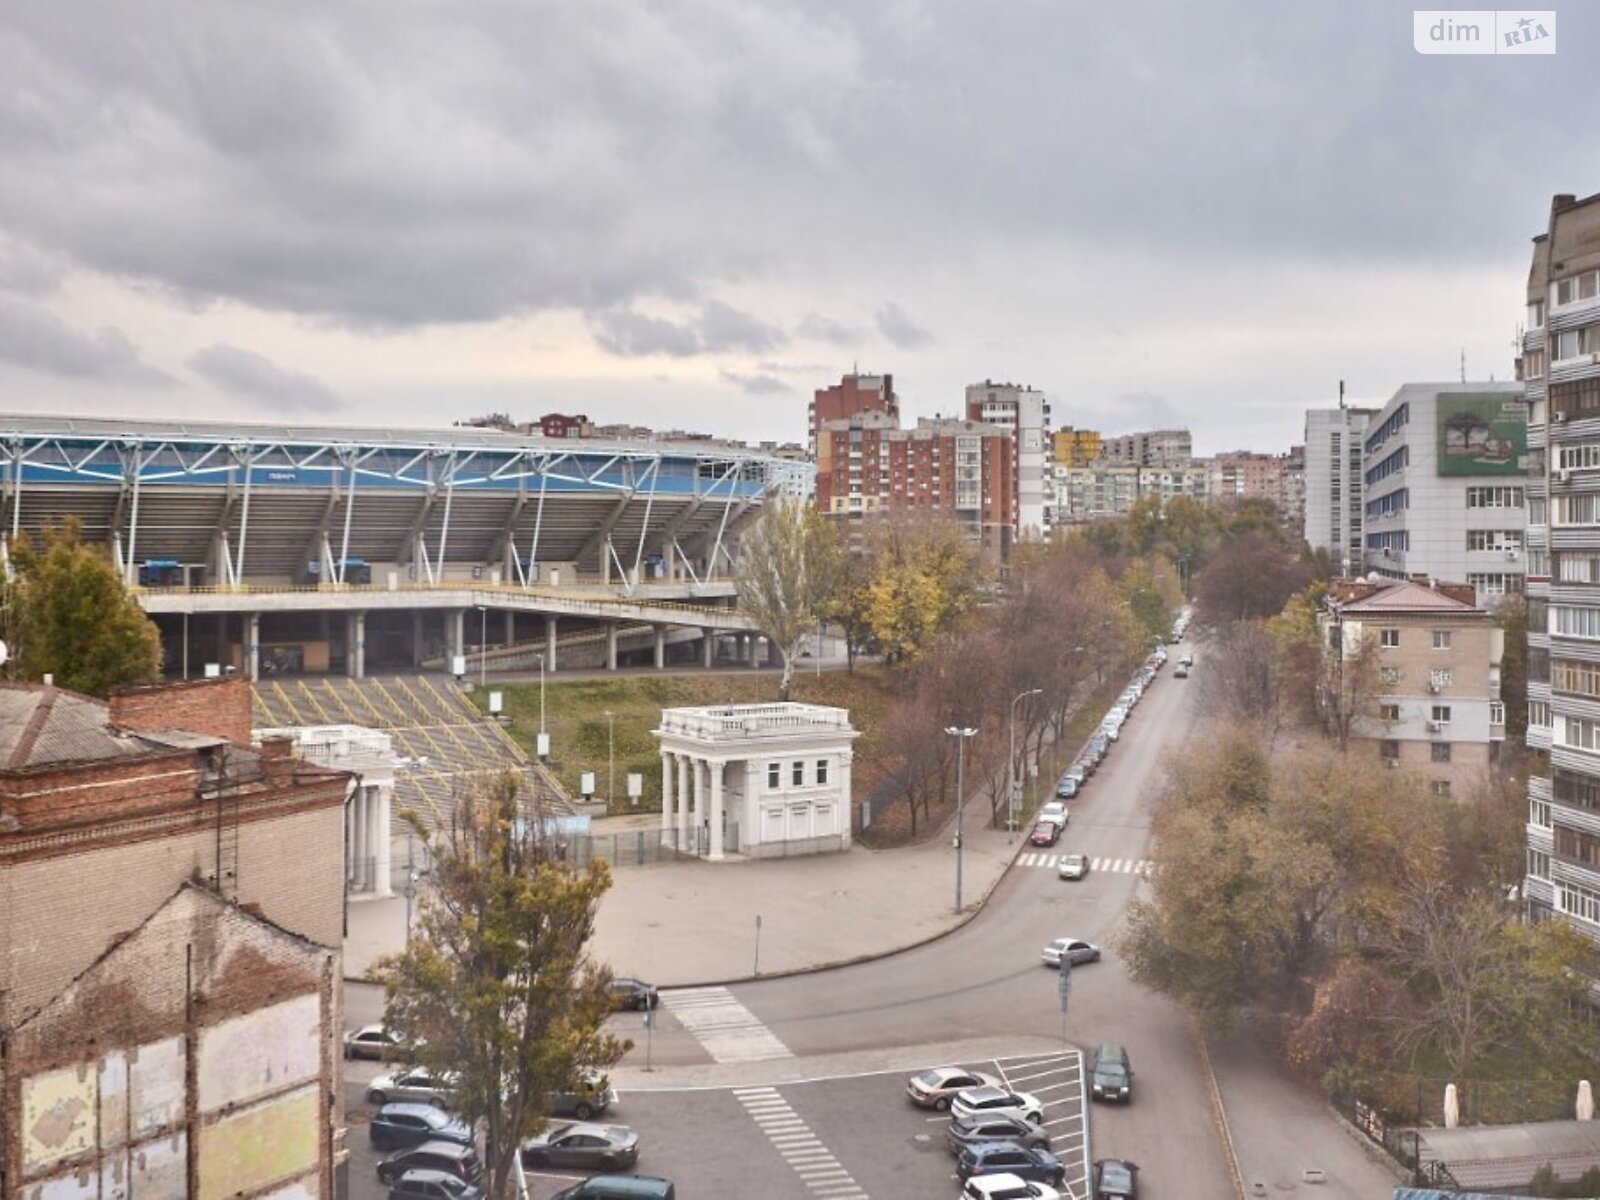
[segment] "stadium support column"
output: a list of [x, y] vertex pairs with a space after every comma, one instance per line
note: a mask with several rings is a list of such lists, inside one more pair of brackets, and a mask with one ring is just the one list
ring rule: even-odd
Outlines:
[[244, 649], [245, 665], [247, 676], [252, 682], [258, 681], [260, 676], [260, 613], [250, 613], [245, 616], [244, 640], [245, 644]]
[[606, 650], [606, 669], [615, 672], [618, 668], [618, 626], [616, 622], [607, 622], [605, 640]]
[[349, 614], [347, 618], [347, 646], [346, 663], [347, 675], [353, 679], [364, 679], [365, 631], [365, 613], [358, 611]]
[[423, 660], [424, 632], [424, 615], [421, 609], [412, 611], [412, 667], [420, 669]]
[[762, 664], [762, 640], [759, 635], [752, 633], [746, 635], [748, 652], [748, 663], [751, 668], [759, 668]]
[[702, 629], [702, 664], [704, 668], [709, 669], [713, 666], [715, 657], [715, 642], [716, 632], [713, 628], [707, 627]]
[[557, 649], [558, 617], [552, 614], [546, 616], [546, 648], [545, 652], [547, 672], [554, 672], [557, 668]]
[[666, 628], [664, 625], [656, 624], [654, 628], [654, 666], [658, 671], [665, 668]]
[[465, 609], [453, 609], [448, 611], [449, 640], [451, 662], [449, 668], [453, 673], [456, 668], [456, 659], [465, 657]]

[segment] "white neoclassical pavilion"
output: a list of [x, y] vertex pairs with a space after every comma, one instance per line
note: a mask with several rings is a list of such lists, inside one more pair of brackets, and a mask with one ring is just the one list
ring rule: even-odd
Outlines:
[[662, 840], [685, 851], [719, 861], [729, 854], [761, 857], [843, 850], [851, 844], [851, 744], [857, 736], [846, 709], [794, 703], [776, 703], [663, 709], [660, 727], [653, 732], [660, 742], [662, 763]]

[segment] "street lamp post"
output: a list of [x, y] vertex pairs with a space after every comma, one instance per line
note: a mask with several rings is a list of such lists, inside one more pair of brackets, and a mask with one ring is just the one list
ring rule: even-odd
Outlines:
[[963, 834], [964, 810], [964, 758], [966, 741], [977, 733], [977, 728], [952, 726], [946, 728], [945, 733], [958, 739], [958, 764], [955, 849], [956, 853], [955, 908], [958, 913], [962, 907], [962, 877], [964, 841]]
[[478, 605], [481, 619], [480, 626], [480, 689], [486, 688], [486, 663], [487, 647], [486, 640], [487, 618], [487, 605]]
[[1008, 795], [1008, 838], [1014, 837], [1015, 829], [1015, 816], [1019, 801], [1020, 783], [1016, 769], [1015, 728], [1016, 706], [1022, 700], [1028, 697], [1042, 694], [1043, 689], [1036, 688], [1020, 692], [1011, 702], [1009, 717]]
[[539, 669], [540, 699], [540, 711], [539, 734], [546, 735], [545, 704], [545, 655], [541, 653], [536, 656], [538, 661]]
[[608, 809], [614, 800], [614, 713], [608, 709], [604, 714], [608, 722]]

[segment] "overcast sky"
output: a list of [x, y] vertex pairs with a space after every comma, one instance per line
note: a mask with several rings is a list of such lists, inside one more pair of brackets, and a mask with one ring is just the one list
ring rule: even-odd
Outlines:
[[1186, 423], [1198, 449], [1281, 449], [1302, 437], [1304, 407], [1333, 402], [1342, 377], [1355, 397], [1383, 398], [1404, 381], [1457, 378], [1463, 348], [1470, 378], [1508, 377], [1530, 250], [1554, 192], [1600, 192], [1600, 14], [1591, 3], [1560, 9], [1555, 57], [1417, 56], [1409, 6], [1358, 0], [1133, 0], [1098, 8], [1067, 0], [558, 0], [218, 3], [0, 0], [0, 410], [435, 425], [497, 409], [524, 420], [550, 410], [753, 438], [802, 438], [809, 392], [851, 369], [890, 371], [912, 416], [954, 411], [965, 383], [990, 378], [1029, 383], [1052, 394], [1056, 422], [1121, 430]]

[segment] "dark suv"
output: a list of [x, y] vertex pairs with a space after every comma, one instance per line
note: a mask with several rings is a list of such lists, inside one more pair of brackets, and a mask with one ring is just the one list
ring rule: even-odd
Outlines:
[[396, 1102], [382, 1105], [369, 1123], [369, 1140], [374, 1149], [385, 1150], [410, 1147], [434, 1140], [455, 1142], [465, 1145], [474, 1145], [475, 1139], [472, 1129], [459, 1118], [431, 1104]]
[[464, 1181], [446, 1172], [426, 1169], [414, 1169], [406, 1172], [389, 1187], [387, 1200], [485, 1200], [486, 1193], [478, 1186]]
[[444, 1172], [474, 1185], [481, 1185], [483, 1174], [482, 1164], [473, 1146], [451, 1141], [430, 1140], [408, 1149], [398, 1151], [377, 1164], [377, 1175], [380, 1182], [388, 1184], [396, 1180], [406, 1172], [413, 1169], [424, 1169]]
[[1006, 1142], [990, 1142], [968, 1145], [958, 1154], [957, 1171], [963, 1181], [974, 1175], [1013, 1174], [1023, 1179], [1059, 1186], [1065, 1176], [1065, 1168], [1053, 1154], [1045, 1149], [1028, 1147]]
[[608, 985], [608, 995], [613, 1011], [631, 1010], [638, 1011], [654, 1010], [659, 1002], [659, 994], [654, 986], [634, 978], [614, 978]]
[[1095, 1052], [1092, 1067], [1092, 1097], [1098, 1100], [1130, 1102], [1133, 1073], [1125, 1047], [1115, 1043], [1107, 1043], [1099, 1046]]

